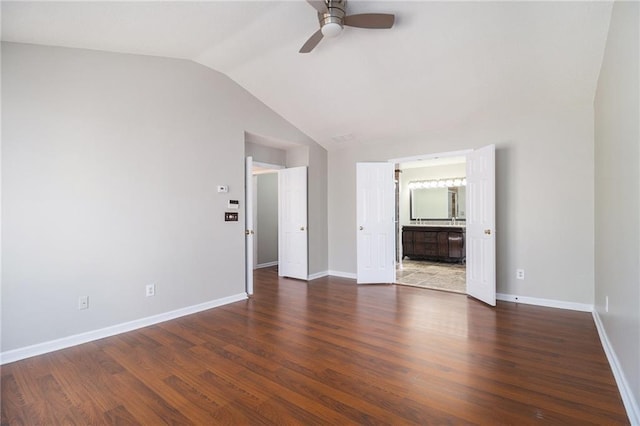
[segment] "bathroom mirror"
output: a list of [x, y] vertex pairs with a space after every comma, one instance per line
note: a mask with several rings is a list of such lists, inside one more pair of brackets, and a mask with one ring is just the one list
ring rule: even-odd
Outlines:
[[410, 190], [410, 220], [443, 220], [462, 219], [466, 218], [465, 198], [466, 190], [465, 186], [457, 187], [414, 188]]

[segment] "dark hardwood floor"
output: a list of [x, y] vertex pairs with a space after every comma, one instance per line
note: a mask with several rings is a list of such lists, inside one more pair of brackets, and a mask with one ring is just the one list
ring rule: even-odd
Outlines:
[[308, 282], [278, 278], [274, 268], [257, 271], [254, 298], [124, 334], [2, 366], [1, 425], [198, 424], [394, 424], [629, 424], [590, 313], [499, 302], [493, 309], [463, 295], [403, 286], [358, 286], [351, 280], [330, 277]]

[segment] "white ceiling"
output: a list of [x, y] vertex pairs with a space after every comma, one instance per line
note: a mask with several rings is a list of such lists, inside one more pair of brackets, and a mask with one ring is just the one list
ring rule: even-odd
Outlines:
[[189, 59], [223, 72], [315, 140], [329, 149], [356, 141], [371, 142], [418, 136], [427, 131], [450, 128], [489, 108], [592, 102], [604, 49], [611, 10], [611, 2], [491, 2], [349, 1], [347, 14], [371, 12], [396, 13], [396, 23], [391, 30], [367, 30], [346, 27], [338, 39], [326, 39], [310, 54], [298, 54], [299, 48], [318, 27], [316, 13], [305, 1], [124, 2], [2, 2], [2, 40]]

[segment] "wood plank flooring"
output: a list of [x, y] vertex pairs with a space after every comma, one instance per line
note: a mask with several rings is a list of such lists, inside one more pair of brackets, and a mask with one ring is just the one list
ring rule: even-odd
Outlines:
[[330, 277], [307, 282], [278, 278], [275, 268], [257, 270], [254, 298], [124, 334], [2, 366], [1, 425], [106, 424], [146, 425], [281, 424], [394, 424], [629, 424], [623, 406], [590, 314], [501, 302], [493, 309], [463, 295], [403, 286], [358, 286], [351, 280]]

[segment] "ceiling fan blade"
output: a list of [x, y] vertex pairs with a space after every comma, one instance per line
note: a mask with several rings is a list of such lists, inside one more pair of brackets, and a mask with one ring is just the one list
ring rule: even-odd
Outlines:
[[316, 47], [318, 43], [322, 40], [323, 36], [321, 29], [319, 29], [309, 38], [301, 48], [298, 53], [308, 53]]
[[308, 3], [315, 9], [320, 13], [327, 13], [328, 9], [326, 4], [324, 0], [307, 0]]
[[395, 16], [392, 14], [367, 13], [365, 14], [360, 14], [345, 16], [343, 24], [348, 26], [361, 28], [378, 29], [383, 29], [390, 28], [394, 25]]

